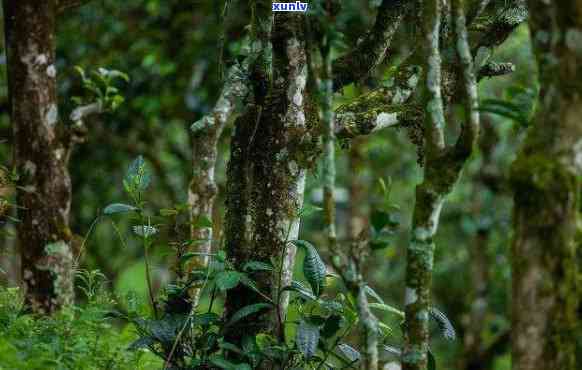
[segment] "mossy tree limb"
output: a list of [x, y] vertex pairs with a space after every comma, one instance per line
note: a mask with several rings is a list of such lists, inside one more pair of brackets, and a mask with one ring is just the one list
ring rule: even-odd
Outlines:
[[[207, 226], [200, 222], [203, 219], [212, 220], [212, 212], [217, 191], [214, 175], [218, 153], [218, 142], [225, 126], [232, 117], [241, 110], [242, 102], [250, 93], [248, 74], [250, 60], [246, 60], [242, 63], [233, 65], [228, 72], [222, 91], [212, 112], [192, 125], [192, 176], [190, 184], [188, 201], [190, 206], [190, 216], [192, 223], [191, 236], [195, 243], [188, 248], [188, 252], [196, 252], [202, 255], [191, 258], [185, 268], [186, 274], [195, 269], [203, 269], [207, 264], [213, 237], [212, 227]], [[191, 292], [194, 306], [198, 302], [199, 289], [195, 287]]]
[[410, 2], [399, 0], [383, 0], [379, 8], [374, 25], [362, 42], [347, 54], [335, 60], [333, 64], [334, 74], [334, 90], [338, 90], [351, 83], [361, 80], [370, 74], [387, 56], [392, 39], [399, 27], [405, 15], [410, 8]]
[[513, 301], [512, 306], [512, 343], [513, 369], [520, 370], [555, 369], [573, 370], [580, 367], [576, 362], [576, 343], [575, 330], [579, 317], [577, 311], [580, 303], [579, 266], [576, 255], [577, 249], [576, 233], [580, 222], [580, 195], [582, 172], [582, 125], [579, 120], [582, 115], [582, 4], [578, 1], [550, 2], [534, 0], [528, 2], [530, 13], [530, 30], [540, 76], [540, 104], [524, 145], [512, 167], [510, 179], [514, 193], [514, 237], [512, 248]]

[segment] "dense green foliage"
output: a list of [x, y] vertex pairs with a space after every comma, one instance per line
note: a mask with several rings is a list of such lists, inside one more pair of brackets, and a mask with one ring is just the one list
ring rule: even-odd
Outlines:
[[[4, 57], [0, 63], [0, 369], [252, 369], [260, 364], [283, 363], [286, 369], [356, 368], [361, 356], [357, 290], [349, 284], [349, 274], [362, 273], [370, 308], [378, 319], [381, 364], [395, 362], [401, 354], [406, 250], [415, 200], [414, 186], [422, 181], [421, 152], [407, 128], [390, 128], [337, 145], [335, 198], [338, 241], [356, 240], [353, 230], [366, 229], [361, 240], [367, 258], [362, 272], [346, 268], [348, 279], [331, 268], [343, 263], [328, 245], [323, 207], [324, 165], [316, 165], [308, 172], [299, 239], [284, 242], [299, 247], [291, 284], [281, 285], [282, 263], [275, 260], [249, 261], [238, 270], [224, 253], [226, 168], [233, 125], [227, 125], [221, 138], [216, 173], [218, 193], [213, 217], [195, 220], [195, 227], [215, 227], [208, 267], [185, 273], [188, 261], [201, 255], [186, 252], [186, 246], [199, 242], [190, 237], [188, 186], [192, 171], [190, 125], [211, 110], [220, 93], [225, 69], [244, 58], [249, 48], [251, 11], [245, 2], [162, 0], [96, 0], [60, 15], [57, 30], [57, 65], [61, 115], [66, 118], [79, 105], [100, 102], [103, 114], [87, 118], [87, 132], [72, 154], [70, 166], [73, 191], [71, 218], [76, 275], [76, 304], [50, 317], [35, 316], [25, 308], [19, 288], [19, 250], [15, 240], [16, 210], [13, 185], [18, 176], [11, 167], [12, 151]], [[509, 170], [537, 105], [538, 84], [527, 25], [521, 26], [493, 54], [493, 61], [514, 63], [515, 73], [483, 80], [480, 85], [481, 137], [443, 211], [436, 243], [431, 310], [431, 339], [429, 365], [441, 369], [477, 369], [510, 370], [510, 258], [512, 194], [508, 180]], [[333, 40], [332, 56], [342, 55], [369, 27], [380, 1], [347, 0], [326, 36]], [[282, 307], [282, 292], [290, 295], [287, 319], [275, 323], [277, 335], [245, 336], [240, 344], [229, 343], [224, 333], [232, 324], [259, 316], [263, 310]], [[381, 65], [371, 77], [348, 86], [333, 98], [334, 108], [351, 102], [362, 93], [395, 83], [395, 70]], [[227, 292], [241, 285], [257, 293], [263, 301], [242, 308], [225, 319], [224, 304]], [[403, 61], [413, 47], [407, 43], [415, 25], [407, 24], [395, 35], [394, 60]], [[457, 135], [464, 108], [457, 106], [445, 128], [447, 134]], [[264, 291], [257, 280], [272, 273], [280, 280], [274, 292]], [[199, 305], [193, 308], [187, 297], [193, 287], [203, 289]], [[578, 334], [578, 352], [582, 353], [582, 334]]]

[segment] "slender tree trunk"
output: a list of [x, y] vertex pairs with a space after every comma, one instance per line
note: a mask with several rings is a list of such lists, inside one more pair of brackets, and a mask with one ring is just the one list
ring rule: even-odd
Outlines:
[[72, 256], [70, 246], [69, 214], [71, 198], [71, 181], [66, 167], [69, 151], [61, 142], [62, 134], [58, 116], [55, 59], [55, 34], [56, 2], [52, 0], [41, 1], [33, 0], [4, 0], [4, 7], [6, 43], [7, 47], [10, 108], [14, 139], [14, 161], [19, 177], [17, 190], [18, 218], [18, 236], [22, 259], [23, 284], [26, 292], [26, 301], [35, 312], [50, 313], [63, 306], [72, 302], [73, 292]]
[[[455, 145], [447, 146], [445, 140], [445, 112], [443, 98], [440, 45], [441, 2], [437, 0], [423, 1], [421, 24], [421, 31], [424, 38], [423, 53], [425, 60], [426, 71], [424, 101], [427, 112], [425, 122], [425, 166], [423, 182], [416, 187], [416, 196], [410, 242], [407, 249], [405, 304], [404, 345], [402, 356], [403, 370], [422, 370], [427, 369], [429, 345], [429, 313], [431, 306], [431, 288], [435, 246], [434, 241], [438, 226], [441, 211], [446, 197], [452, 190], [459, 177], [465, 162], [470, 155], [477, 139], [479, 127], [479, 116], [477, 110], [477, 87], [472, 58], [468, 43], [463, 0], [452, 0], [454, 26], [456, 37], [456, 47], [462, 73], [462, 85], [465, 96], [465, 111], [466, 119], [462, 126], [461, 133]], [[456, 76], [452, 78], [456, 83]]]
[[579, 214], [582, 167], [582, 65], [581, 41], [582, 29], [582, 3], [573, 0], [552, 2], [533, 0], [529, 1], [531, 34], [539, 68], [541, 87], [540, 106], [523, 148], [512, 167], [511, 178], [515, 201], [513, 255], [512, 262], [513, 274], [512, 339], [513, 369], [520, 370], [554, 369], [567, 370], [578, 369], [575, 356], [576, 343], [574, 331], [578, 321], [577, 312], [580, 290], [576, 280], [578, 271], [575, 237]]

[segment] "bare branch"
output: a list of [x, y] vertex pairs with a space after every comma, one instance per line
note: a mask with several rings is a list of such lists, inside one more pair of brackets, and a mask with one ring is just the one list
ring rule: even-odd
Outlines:
[[334, 61], [333, 65], [334, 73], [334, 90], [336, 91], [349, 84], [359, 80], [369, 75], [385, 58], [390, 46], [391, 41], [407, 11], [411, 2], [402, 0], [384, 0], [380, 6], [374, 25], [362, 42], [346, 55], [341, 57]]
[[465, 158], [471, 154], [476, 143], [479, 132], [478, 92], [473, 61], [467, 35], [466, 20], [464, 12], [464, 0], [453, 0], [453, 11], [455, 26], [456, 43], [457, 51], [461, 65], [463, 76], [465, 95], [465, 107], [466, 121], [462, 128], [462, 132], [457, 143], [457, 149], [461, 151]]
[[100, 101], [78, 107], [72, 111], [69, 117], [72, 122], [77, 126], [83, 126], [83, 122], [85, 118], [91, 115], [103, 113], [104, 109], [102, 103]]
[[84, 5], [90, 2], [92, 0], [58, 0], [57, 5], [57, 13], [61, 13], [71, 9], [79, 7]]
[[478, 81], [486, 77], [493, 77], [505, 75], [513, 73], [516, 69], [514, 64], [510, 62], [502, 63], [490, 62], [485, 65], [481, 67], [478, 73]]

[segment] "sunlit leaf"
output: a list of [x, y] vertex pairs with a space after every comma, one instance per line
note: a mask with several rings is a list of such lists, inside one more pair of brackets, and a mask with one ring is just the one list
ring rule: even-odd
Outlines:
[[104, 210], [103, 213], [106, 215], [110, 215], [120, 213], [132, 212], [137, 210], [139, 208], [130, 205], [119, 203], [109, 204]]

